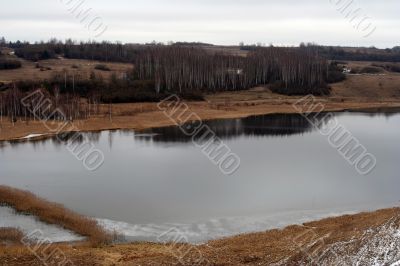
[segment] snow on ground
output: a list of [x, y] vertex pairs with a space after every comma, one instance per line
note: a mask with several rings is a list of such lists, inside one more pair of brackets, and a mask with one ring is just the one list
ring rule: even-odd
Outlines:
[[47, 135], [45, 134], [37, 134], [33, 133], [35, 134], [30, 134], [24, 137], [19, 138], [21, 139], [29, 139], [42, 136]]
[[290, 225], [296, 224], [300, 224], [328, 217], [333, 217], [345, 214], [354, 214], [354, 211], [331, 212], [323, 211], [292, 211], [273, 215], [254, 217], [234, 217], [218, 218], [202, 221], [198, 221], [190, 223], [184, 223], [134, 224], [106, 219], [96, 219], [100, 225], [108, 231], [117, 233], [124, 236], [127, 241], [139, 241], [164, 242], [163, 234], [172, 230], [178, 231], [182, 238], [182, 242], [186, 242], [194, 244], [204, 243], [210, 240], [246, 233], [265, 231], [270, 229], [283, 228]]
[[19, 229], [25, 236], [30, 236], [30, 240], [35, 241], [43, 241], [45, 240], [52, 243], [63, 242], [67, 242], [80, 241], [86, 238], [79, 236], [68, 230], [66, 230], [58, 226], [44, 223], [35, 218], [34, 216], [17, 214], [12, 208], [0, 206], [0, 227], [10, 227]]
[[[366, 265], [370, 266], [383, 266], [390, 265], [395, 266], [400, 266], [400, 232], [399, 228], [400, 224], [400, 217], [394, 217], [384, 224], [375, 228], [364, 231], [361, 235], [361, 237], [354, 237], [348, 241], [344, 242], [338, 242], [331, 244], [324, 248], [324, 250], [315, 256], [306, 256], [305, 260], [311, 259], [314, 265], [333, 265], [342, 266], [353, 265], [362, 266]], [[306, 264], [304, 261], [300, 264]]]

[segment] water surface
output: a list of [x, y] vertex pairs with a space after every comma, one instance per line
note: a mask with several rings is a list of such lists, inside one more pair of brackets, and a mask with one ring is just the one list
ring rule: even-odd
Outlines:
[[377, 159], [377, 165], [373, 172], [366, 176], [359, 175], [352, 165], [342, 158], [338, 151], [330, 146], [326, 136], [322, 136], [301, 115], [270, 115], [236, 119], [211, 121], [207, 123], [241, 159], [241, 166], [232, 176], [226, 176], [176, 127], [149, 130], [144, 132], [124, 131], [106, 131], [99, 133], [85, 133], [82, 139], [92, 141], [105, 155], [105, 162], [101, 168], [93, 172], [87, 171], [79, 161], [68, 151], [63, 143], [53, 138], [45, 141], [4, 144], [0, 151], [0, 183], [31, 191], [46, 199], [60, 203], [77, 212], [97, 218], [105, 227], [116, 229], [126, 234], [129, 240], [157, 240], [157, 236], [173, 227], [181, 229], [190, 241], [203, 241], [213, 238], [247, 232], [264, 230], [342, 213], [350, 213], [387, 207], [397, 206], [400, 199], [398, 191], [400, 184], [400, 114], [380, 115], [353, 113], [338, 113], [336, 117]]

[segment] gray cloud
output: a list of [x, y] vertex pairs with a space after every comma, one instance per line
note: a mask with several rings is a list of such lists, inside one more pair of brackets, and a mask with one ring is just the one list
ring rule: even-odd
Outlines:
[[[373, 1], [354, 1], [353, 7], [360, 8], [360, 14], [371, 16], [371, 21], [378, 29], [368, 38], [364, 38], [337, 9], [336, 2], [344, 3], [352, 0], [310, 0], [300, 1], [286, 0], [274, 1], [262, 0], [159, 0], [133, 1], [125, 0], [105, 1], [86, 0], [83, 5], [101, 18], [110, 27], [100, 39], [117, 40], [125, 42], [174, 41], [201, 41], [222, 44], [236, 44], [242, 41], [249, 43], [261, 42], [288, 45], [296, 45], [304, 40], [324, 44], [341, 45], [391, 47], [399, 44], [397, 39], [400, 22], [398, 15], [400, 4], [397, 0]], [[54, 37], [64, 39], [70, 37], [81, 41], [94, 38], [75, 17], [68, 12], [66, 4], [69, 0], [43, 0], [39, 1], [23, 0], [15, 0], [8, 3], [6, 8], [0, 9], [0, 34], [13, 41], [18, 39], [31, 41], [44, 40]]]

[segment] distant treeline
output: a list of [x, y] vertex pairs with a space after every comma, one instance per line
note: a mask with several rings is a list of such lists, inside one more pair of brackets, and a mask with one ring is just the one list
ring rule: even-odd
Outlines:
[[[301, 42], [300, 47], [301, 48], [309, 46], [317, 47], [320, 55], [324, 57], [329, 60], [333, 60], [352, 61], [369, 61], [392, 62], [400, 62], [400, 46], [393, 47], [391, 50], [390, 48], [384, 49], [380, 49], [373, 47], [366, 48], [362, 47], [345, 47], [325, 46], [321, 46], [314, 44], [310, 43], [306, 44]], [[244, 51], [253, 51], [259, 48], [261, 44], [257, 44], [248, 45], [240, 44], [240, 49]], [[294, 46], [293, 49], [297, 49]]]
[[[139, 44], [123, 44], [118, 42], [114, 43], [110, 42], [83, 42], [77, 43], [71, 40], [67, 40], [64, 42], [54, 39], [53, 39], [48, 42], [44, 42], [32, 44], [28, 42], [9, 42], [7, 46], [16, 50], [15, 51], [16, 55], [27, 60], [37, 61], [55, 58], [59, 55], [61, 55], [66, 58], [75, 59], [79, 59], [96, 60], [108, 62], [132, 63], [135, 59], [145, 47], [152, 46], [161, 46], [164, 44], [155, 42], [143, 45]], [[210, 44], [195, 42], [178, 42], [174, 43], [170, 43], [169, 46], [201, 47], [202, 46], [213, 46]]]
[[400, 47], [395, 47], [392, 49], [363, 48], [358, 49], [356, 48], [351, 48], [329, 47], [319, 46], [318, 48], [321, 55], [330, 60], [355, 61], [368, 61], [391, 62], [400, 62]]
[[[161, 46], [164, 44], [154, 42], [146, 45], [136, 44], [123, 44], [118, 42], [114, 43], [110, 42], [75, 42], [71, 40], [62, 41], [55, 39], [49, 40], [51, 41], [32, 44], [28, 42], [10, 42], [0, 41], [0, 45], [6, 45], [11, 48], [14, 48], [18, 56], [32, 61], [54, 58], [58, 55], [62, 55], [67, 58], [76, 59], [83, 59], [120, 62], [132, 62], [143, 49], [150, 46]], [[366, 48], [335, 47], [333, 46], [319, 46], [315, 44], [306, 44], [302, 43], [299, 48], [310, 47], [318, 47], [319, 54], [329, 60], [360, 61], [373, 61], [400, 62], [400, 45], [391, 49], [378, 49], [374, 47]], [[192, 43], [182, 42], [171, 43], [167, 46], [192, 47], [196, 47], [201, 48], [202, 46], [213, 47], [211, 44], [191, 42]], [[264, 46], [260, 44], [246, 45], [242, 43], [238, 48], [247, 51], [254, 51]], [[290, 49], [297, 49], [297, 47], [293, 47]]]
[[44, 43], [31, 44], [26, 42], [21, 42], [9, 43], [9, 47], [15, 49], [15, 53], [17, 56], [25, 59], [34, 61], [50, 59], [60, 56], [71, 59], [79, 59], [96, 60], [108, 62], [110, 61], [115, 62], [132, 63], [142, 48], [142, 45], [127, 44], [104, 42], [84, 42], [76, 43], [70, 40], [63, 42], [55, 40], [51, 40], [51, 41]]

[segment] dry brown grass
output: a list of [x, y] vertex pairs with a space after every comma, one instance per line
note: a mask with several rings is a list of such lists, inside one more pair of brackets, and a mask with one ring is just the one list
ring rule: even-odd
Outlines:
[[[85, 246], [79, 246], [57, 245], [75, 265], [188, 265], [193, 265], [193, 259], [205, 258], [203, 262], [197, 265], [269, 265], [287, 260], [282, 264], [276, 265], [318, 265], [304, 262], [309, 254], [305, 253], [304, 247], [308, 247], [307, 252], [317, 252], [313, 255], [317, 257], [325, 252], [333, 243], [344, 243], [359, 238], [367, 231], [375, 230], [394, 217], [400, 217], [400, 208], [394, 208], [374, 212], [357, 214], [325, 219], [300, 225], [296, 225], [285, 228], [256, 233], [242, 235], [213, 241], [197, 246], [193, 246], [185, 244], [167, 245], [152, 243], [139, 243], [104, 246], [100, 248], [93, 248]], [[0, 262], [4, 262], [8, 265], [22, 265], [21, 261], [27, 265], [41, 265], [29, 251], [14, 247], [6, 249], [0, 249]], [[359, 242], [355, 241], [347, 247], [349, 256], [360, 249]], [[175, 255], [184, 255], [179, 260]], [[323, 241], [315, 241], [323, 237]], [[325, 263], [321, 265], [336, 265]], [[400, 228], [400, 224], [396, 225]]]
[[[374, 100], [393, 99], [400, 99], [400, 73], [384, 71], [380, 75], [372, 74], [348, 75], [346, 80], [340, 83], [332, 84], [332, 97], [340, 97], [355, 101], [355, 100], [376, 99]], [[374, 62], [349, 62], [349, 66], [354, 69], [361, 69], [369, 66]]]
[[108, 233], [99, 226], [95, 220], [85, 217], [67, 209], [61, 205], [50, 202], [40, 198], [29, 192], [16, 189], [5, 186], [0, 186], [0, 204], [4, 204], [13, 208], [18, 212], [30, 214], [36, 216], [42, 221], [50, 224], [54, 224], [77, 233], [78, 234], [87, 237], [91, 244], [96, 245], [100, 245], [110, 243], [111, 237]]
[[0, 245], [3, 243], [7, 244], [12, 243], [21, 243], [21, 241], [24, 235], [23, 234], [21, 231], [15, 228], [0, 228]]
[[[10, 83], [9, 82], [25, 80], [41, 80], [50, 79], [54, 73], [67, 71], [68, 73], [85, 78], [89, 78], [91, 72], [95, 72], [97, 76], [100, 75], [107, 79], [111, 77], [112, 73], [116, 73], [118, 75], [132, 68], [133, 64], [117, 63], [107, 63], [107, 65], [110, 69], [110, 71], [103, 71], [95, 69], [96, 64], [97, 65], [102, 63], [98, 61], [75, 59], [57, 59], [41, 60], [39, 63], [43, 70], [49, 68], [51, 70], [41, 71], [40, 68], [36, 68], [36, 64], [33, 62], [18, 58], [22, 64], [22, 68], [11, 70], [0, 70], [0, 82]], [[16, 58], [15, 56], [11, 56], [8, 58]]]

